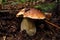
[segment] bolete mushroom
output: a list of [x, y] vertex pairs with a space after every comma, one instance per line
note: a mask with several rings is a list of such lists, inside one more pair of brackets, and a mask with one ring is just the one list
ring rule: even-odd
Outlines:
[[[27, 18], [31, 18], [31, 19], [39, 19], [40, 20], [40, 19], [46, 19], [47, 18], [45, 14], [38, 10], [33, 8], [28, 8], [26, 9], [26, 8], [22, 9], [19, 13], [17, 13], [16, 17], [19, 17], [20, 15], [23, 15], [24, 18], [28, 17]], [[25, 27], [27, 27], [25, 28], [26, 31], [27, 31], [27, 34], [29, 34], [30, 36], [32, 36], [32, 34], [35, 34], [36, 33], [36, 28], [35, 28], [35, 25], [34, 26], [32, 25], [33, 23], [29, 21], [27, 19], [24, 19], [21, 24], [23, 24], [26, 25]], [[45, 22], [56, 27], [57, 28], [60, 29], [60, 27], [46, 20], [44, 20]], [[21, 29], [24, 29], [23, 27], [25, 26], [22, 25], [21, 27]], [[32, 25], [31, 28], [29, 26], [27, 26], [30, 23], [30, 25]], [[33, 29], [28, 31], [27, 29], [29, 29], [29, 28], [32, 29]], [[24, 23], [25, 22], [27, 23], [27, 25]], [[29, 31], [31, 31], [31, 32], [29, 32]], [[33, 31], [35, 31], [34, 33]], [[22, 27], [22, 26], [24, 26]], [[26, 29], [26, 28], [28, 28]], [[28, 33], [29, 32], [29, 33]], [[29, 33], [30, 33], [30, 34]]]
[[21, 23], [21, 31], [26, 30], [26, 31], [29, 36], [33, 36], [36, 32], [36, 28], [34, 24], [35, 23], [33, 23], [29, 20], [26, 18], [37, 19], [45, 19], [45, 15], [41, 12], [36, 9], [32, 8], [28, 8], [28, 9], [25, 8], [21, 10], [16, 16], [17, 17], [19, 17], [19, 15], [23, 15], [23, 19], [24, 18], [22, 22]]

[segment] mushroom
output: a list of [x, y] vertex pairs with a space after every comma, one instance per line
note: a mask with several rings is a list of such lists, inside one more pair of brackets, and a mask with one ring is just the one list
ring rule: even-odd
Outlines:
[[[32, 34], [35, 34], [36, 33], [36, 29], [34, 24], [34, 27], [33, 26], [31, 27], [32, 30], [26, 30], [30, 28], [29, 26], [27, 26], [29, 23], [31, 25], [34, 23], [30, 22], [30, 20], [28, 21], [27, 18], [31, 18], [31, 19], [39, 19], [40, 20], [40, 19], [46, 19], [48, 17], [46, 16], [47, 15], [36, 9], [33, 8], [27, 8], [27, 9], [25, 8], [20, 11], [19, 13], [17, 13], [16, 17], [19, 17], [20, 15], [23, 15], [23, 18], [26, 18], [26, 19], [23, 20], [21, 24], [21, 30], [24, 29], [23, 27], [24, 27], [23, 25], [26, 25], [25, 27], [26, 27], [25, 30], [27, 31], [27, 34], [31, 35], [32, 36]], [[53, 26], [55, 26], [57, 28], [60, 29], [60, 27], [58, 25], [56, 25], [48, 21], [48, 20], [44, 20], [47, 23]], [[23, 23], [24, 21], [27, 23], [27, 25], [25, 23]], [[35, 31], [34, 33], [32, 32]], [[32, 31], [31, 33], [30, 31]], [[22, 25], [22, 24], [24, 24]], [[23, 27], [22, 27], [23, 26]], [[35, 29], [34, 29], [35, 28]], [[29, 33], [28, 33], [29, 32]], [[29, 34], [30, 33], [30, 34]]]
[[6, 36], [3, 36], [3, 40], [6, 40]]
[[[21, 23], [21, 31], [26, 30], [26, 31], [29, 36], [33, 36], [36, 32], [36, 28], [34, 24], [35, 23], [33, 23], [27, 18], [36, 19], [45, 19], [45, 15], [41, 12], [36, 9], [32, 8], [28, 8], [28, 9], [25, 8], [21, 10], [16, 16], [17, 17], [19, 17], [19, 15], [23, 15], [23, 19], [24, 18], [22, 22]], [[32, 13], [32, 11], [33, 11], [33, 12]]]

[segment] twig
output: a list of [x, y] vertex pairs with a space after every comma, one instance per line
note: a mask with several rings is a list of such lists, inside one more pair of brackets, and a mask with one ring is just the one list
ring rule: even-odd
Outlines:
[[59, 29], [60, 29], [60, 27], [57, 25], [50, 22], [46, 20], [44, 20], [45, 22]]

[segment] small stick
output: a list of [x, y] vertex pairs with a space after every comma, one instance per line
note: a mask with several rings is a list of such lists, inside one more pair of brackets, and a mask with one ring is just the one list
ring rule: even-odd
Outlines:
[[45, 22], [59, 29], [60, 29], [60, 27], [57, 25], [50, 22], [46, 20], [44, 20]]
[[6, 40], [6, 36], [3, 36], [3, 40]]

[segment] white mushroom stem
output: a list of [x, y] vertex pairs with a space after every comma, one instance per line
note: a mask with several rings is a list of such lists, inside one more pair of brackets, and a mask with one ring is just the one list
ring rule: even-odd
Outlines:
[[6, 36], [3, 36], [3, 40], [6, 40]]
[[28, 35], [31, 36], [35, 35], [36, 31], [36, 27], [35, 26], [31, 21], [26, 18], [25, 17], [22, 21], [21, 26], [21, 31], [25, 30]]
[[57, 25], [48, 21], [49, 20], [44, 20], [45, 22], [59, 29], [60, 29], [60, 27]]

